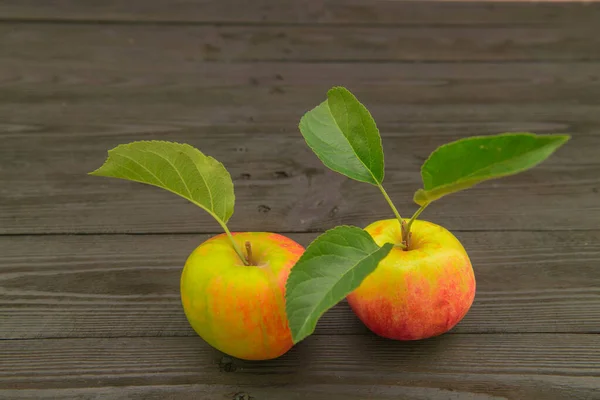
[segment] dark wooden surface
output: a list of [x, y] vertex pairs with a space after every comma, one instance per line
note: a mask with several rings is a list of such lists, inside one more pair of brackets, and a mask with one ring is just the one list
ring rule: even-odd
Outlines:
[[[299, 2], [178, 0], [86, 1], [0, 1], [0, 399], [423, 399], [600, 399], [600, 4], [586, 4], [336, 0]], [[573, 140], [539, 168], [449, 197], [427, 210], [423, 217], [444, 225], [461, 239], [473, 261], [478, 287], [475, 303], [466, 318], [450, 333], [428, 341], [405, 343], [377, 339], [356, 319], [344, 302], [325, 314], [314, 335], [279, 359], [267, 362], [245, 362], [224, 356], [204, 343], [188, 326], [179, 303], [178, 282], [183, 263], [193, 248], [219, 230], [217, 225], [199, 209], [168, 193], [142, 185], [87, 176], [116, 144], [139, 139], [165, 139], [191, 143], [224, 162], [235, 180], [237, 203], [231, 229], [279, 231], [306, 245], [321, 231], [342, 223], [360, 225], [391, 216], [377, 191], [326, 170], [304, 144], [296, 126], [301, 115], [320, 101], [332, 85], [346, 85], [368, 105], [381, 128], [386, 155], [388, 190], [404, 215], [415, 210], [410, 197], [419, 184], [418, 166], [437, 145], [463, 136], [520, 130], [572, 134]]]

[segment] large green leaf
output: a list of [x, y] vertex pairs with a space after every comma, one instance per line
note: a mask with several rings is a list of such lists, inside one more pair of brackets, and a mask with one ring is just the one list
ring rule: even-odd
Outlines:
[[334, 87], [327, 92], [327, 100], [305, 114], [301, 119], [299, 126], [301, 132], [309, 146], [326, 166], [331, 169], [358, 181], [366, 182], [376, 185], [381, 184], [384, 178], [384, 158], [380, 135], [374, 120], [367, 109], [359, 102], [353, 94], [343, 87]]
[[366, 231], [357, 227], [340, 226], [326, 232], [315, 239], [307, 248], [305, 252], [292, 269], [287, 281], [286, 292], [286, 311], [294, 343], [299, 342], [313, 332], [319, 318], [330, 308], [342, 300], [350, 293], [357, 288], [368, 275], [375, 270], [378, 264], [389, 252], [394, 245], [388, 243], [380, 248]]
[[160, 187], [176, 194], [188, 200], [204, 209], [224, 224], [233, 215], [235, 199], [232, 180], [229, 173], [222, 164], [213, 158], [205, 155], [197, 149], [189, 145], [163, 141], [140, 141], [121, 145], [108, 151], [109, 157], [101, 167], [89, 174], [92, 175], [119, 178]]
[[547, 158], [571, 137], [567, 135], [538, 135], [530, 133], [508, 133], [491, 136], [480, 136], [467, 138], [446, 144], [435, 150], [424, 163], [421, 169], [423, 188], [415, 193], [414, 200], [418, 205], [423, 205], [440, 198], [448, 194], [469, 188], [480, 182], [492, 179], [515, 174], [533, 167]]

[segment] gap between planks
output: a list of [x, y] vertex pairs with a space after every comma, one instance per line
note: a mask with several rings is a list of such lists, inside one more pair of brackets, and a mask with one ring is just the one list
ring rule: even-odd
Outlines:
[[[175, 335], [163, 336], [159, 335], [151, 336], [146, 335], [132, 336], [123, 335], [117, 336], [111, 336], [95, 337], [87, 335], [83, 336], [42, 337], [18, 338], [6, 338], [0, 337], [0, 342], [5, 341], [50, 341], [73, 340], [85, 340], [94, 338], [103, 340], [138, 339], [143, 340], [155, 338], [197, 338], [203, 340], [195, 333], [191, 333], [187, 335]], [[524, 332], [455, 332], [449, 331], [442, 335], [459, 335], [463, 336], [468, 335], [474, 336], [491, 335], [515, 335], [524, 336], [547, 335], [597, 335], [597, 333], [583, 332], [566, 332], [546, 331]], [[328, 336], [332, 337], [357, 336], [372, 336], [378, 338], [373, 333], [366, 331], [362, 334], [351, 332], [346, 334], [342, 333], [333, 333], [325, 334], [316, 332], [309, 336]], [[384, 337], [380, 340], [386, 340]], [[424, 340], [431, 340], [429, 339], [421, 339]]]
[[[8, 233], [0, 233], [0, 238], [5, 237], [20, 237], [67, 236], [158, 236], [181, 235], [191, 236], [196, 235], [218, 235], [224, 233], [224, 231], [218, 231], [214, 232], [208, 231], [183, 231], [179, 232], [176, 231], [172, 232], [54, 232]], [[566, 233], [573, 232], [598, 232], [600, 229], [508, 229], [463, 229], [453, 229], [452, 232], [479, 233], [500, 233], [504, 232], [508, 233], [515, 232], [535, 233], [550, 232], [562, 232]], [[296, 231], [281, 231], [273, 232], [281, 235], [296, 234], [322, 234], [327, 230], [298, 230]]]

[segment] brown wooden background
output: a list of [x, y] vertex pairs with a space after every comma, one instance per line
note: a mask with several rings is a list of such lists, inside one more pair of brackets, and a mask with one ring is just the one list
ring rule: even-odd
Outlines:
[[[329, 399], [600, 399], [600, 4], [406, 2], [380, 0], [280, 1], [202, 0], [60, 1], [2, 0], [0, 8], [0, 399]], [[451, 333], [431, 340], [409, 343], [386, 341], [370, 335], [343, 303], [325, 315], [314, 335], [277, 361], [245, 362], [225, 357], [205, 344], [188, 326], [179, 303], [178, 279], [188, 253], [220, 228], [205, 213], [174, 195], [146, 186], [85, 175], [103, 162], [110, 147], [142, 138], [188, 142], [225, 163], [235, 181], [237, 202], [231, 230], [265, 230], [285, 233], [305, 245], [321, 231], [342, 223], [362, 226], [391, 215], [378, 191], [326, 170], [304, 144], [296, 126], [302, 114], [321, 100], [332, 85], [345, 85], [369, 106], [381, 129], [386, 156], [388, 191], [404, 215], [413, 212], [412, 194], [419, 186], [419, 165], [437, 145], [468, 135], [518, 131], [573, 134], [573, 140], [539, 168], [449, 197], [430, 207], [422, 217], [446, 226], [460, 238], [472, 258], [478, 283], [477, 298], [468, 316]]]

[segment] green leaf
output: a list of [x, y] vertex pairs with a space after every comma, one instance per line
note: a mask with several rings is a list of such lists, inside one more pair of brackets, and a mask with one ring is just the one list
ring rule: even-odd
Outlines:
[[318, 237], [312, 242], [292, 269], [287, 281], [286, 292], [286, 311], [294, 343], [299, 342], [313, 332], [319, 318], [330, 308], [342, 300], [350, 293], [357, 288], [368, 275], [375, 270], [378, 264], [389, 252], [393, 246], [390, 242], [380, 248], [366, 231], [357, 227], [340, 226], [326, 232]]
[[421, 169], [421, 174], [423, 182], [423, 189], [419, 189], [414, 196], [414, 201], [422, 206], [449, 194], [469, 188], [480, 182], [519, 173], [535, 166], [543, 161], [570, 139], [570, 135], [538, 135], [530, 133], [507, 133], [491, 136], [479, 136], [462, 139], [442, 146], [435, 150], [424, 163]]
[[147, 184], [163, 188], [180, 196], [201, 207], [222, 223], [226, 223], [233, 213], [235, 199], [232, 181], [230, 175], [223, 165], [213, 158], [205, 155], [197, 149], [189, 145], [163, 141], [140, 141], [121, 145], [108, 151], [109, 157], [101, 167], [89, 174], [92, 175], [118, 178]]
[[299, 128], [308, 145], [328, 168], [359, 181], [366, 182], [376, 185], [381, 184], [384, 178], [384, 158], [380, 135], [374, 120], [367, 109], [361, 104], [351, 92], [342, 87], [334, 87], [327, 92], [327, 100], [305, 114], [300, 121]]

